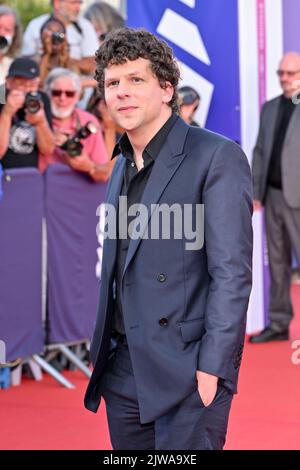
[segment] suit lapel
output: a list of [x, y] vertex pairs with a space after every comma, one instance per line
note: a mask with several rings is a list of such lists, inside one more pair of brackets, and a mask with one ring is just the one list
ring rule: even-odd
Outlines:
[[[121, 190], [123, 179], [126, 159], [122, 156], [120, 156], [117, 161], [115, 165], [113, 173], [111, 177], [111, 185], [106, 198], [106, 204], [112, 205], [115, 209], [116, 217], [118, 217], [118, 211], [119, 197]], [[117, 251], [117, 239], [109, 238], [104, 239], [103, 263], [109, 275], [113, 269], [116, 255]]]
[[298, 132], [300, 119], [300, 107], [299, 105], [295, 105], [295, 109], [296, 108], [293, 113], [290, 121], [288, 127], [286, 134], [285, 141], [285, 146], [288, 141], [290, 137], [291, 136]]
[[[151, 205], [157, 204], [165, 188], [179, 167], [185, 156], [183, 152], [184, 145], [189, 127], [179, 118], [174, 125], [170, 132], [166, 141], [156, 159], [153, 168], [146, 186], [140, 203], [146, 207], [148, 216], [142, 222], [138, 232], [142, 235], [148, 226], [153, 210], [153, 208], [151, 213]], [[137, 239], [131, 239], [129, 245], [123, 273], [123, 277], [129, 264], [136, 252], [141, 240], [141, 236]], [[134, 226], [135, 228], [141, 221], [136, 219]]]
[[281, 97], [278, 97], [274, 102], [272, 107], [270, 107], [268, 115], [268, 121], [269, 129], [270, 129], [267, 141], [267, 149], [266, 153], [267, 157], [266, 160], [266, 164], [269, 165], [269, 161], [270, 161], [273, 144], [275, 135], [276, 125], [277, 120], [278, 116], [279, 108]]

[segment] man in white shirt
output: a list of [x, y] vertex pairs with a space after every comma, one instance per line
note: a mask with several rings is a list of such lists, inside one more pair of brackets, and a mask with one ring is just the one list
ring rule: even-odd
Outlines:
[[[51, 0], [51, 4], [53, 8], [53, 15], [64, 23], [66, 29], [67, 39], [70, 49], [70, 57], [82, 74], [88, 74], [93, 73], [95, 68], [94, 57], [96, 51], [98, 47], [98, 38], [93, 26], [89, 21], [79, 15], [82, 3], [82, 0]], [[29, 56], [35, 56], [43, 54], [40, 31], [43, 25], [51, 15], [45, 14], [34, 19], [29, 23], [24, 35], [23, 42], [22, 55]]]

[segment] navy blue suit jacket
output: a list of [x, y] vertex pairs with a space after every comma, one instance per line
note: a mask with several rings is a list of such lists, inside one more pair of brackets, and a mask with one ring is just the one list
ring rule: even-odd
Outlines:
[[[202, 249], [194, 251], [185, 250], [185, 239], [142, 239], [130, 241], [122, 282], [122, 302], [126, 334], [133, 366], [142, 423], [154, 420], [166, 413], [197, 388], [196, 369], [218, 376], [231, 391], [235, 394], [245, 335], [246, 315], [252, 280], [252, 195], [250, 170], [247, 159], [239, 146], [223, 137], [199, 128], [188, 126], [179, 118], [176, 122], [156, 159], [141, 201], [150, 210], [152, 204], [204, 204], [204, 244]], [[96, 413], [101, 400], [99, 384], [108, 356], [114, 300], [114, 270], [116, 255], [116, 240], [106, 239], [104, 243], [99, 308], [91, 349], [91, 357], [94, 368], [85, 396], [85, 407]], [[125, 157], [119, 156], [114, 169], [107, 192], [107, 202], [117, 207], [125, 166]]]

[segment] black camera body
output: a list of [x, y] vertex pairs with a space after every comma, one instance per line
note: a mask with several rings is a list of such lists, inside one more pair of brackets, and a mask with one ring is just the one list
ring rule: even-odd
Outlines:
[[51, 40], [52, 38], [52, 45], [59, 45], [63, 43], [65, 39], [65, 34], [62, 32], [53, 32], [52, 35]]
[[64, 144], [59, 147], [66, 151], [70, 157], [76, 157], [81, 155], [83, 147], [81, 140], [86, 139], [89, 135], [94, 134], [98, 132], [98, 128], [93, 122], [89, 121], [87, 124], [79, 128], [75, 134], [67, 139], [67, 140]]
[[42, 102], [41, 98], [41, 94], [38, 92], [29, 92], [26, 94], [24, 106], [27, 111], [32, 114], [36, 114], [41, 108], [41, 102]]

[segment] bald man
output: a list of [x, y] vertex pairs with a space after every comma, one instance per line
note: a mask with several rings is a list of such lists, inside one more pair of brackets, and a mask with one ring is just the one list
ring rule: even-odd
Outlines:
[[300, 113], [300, 109], [298, 97], [300, 80], [300, 54], [290, 52], [285, 55], [279, 64], [278, 75], [283, 94], [265, 104], [262, 108], [259, 133], [253, 156], [254, 209], [259, 210], [264, 206], [268, 247], [268, 251], [271, 283], [270, 287], [269, 324], [261, 333], [250, 337], [250, 342], [259, 343], [289, 339], [289, 326], [293, 316], [293, 311], [290, 295], [291, 273], [291, 253], [293, 249], [300, 262]]

